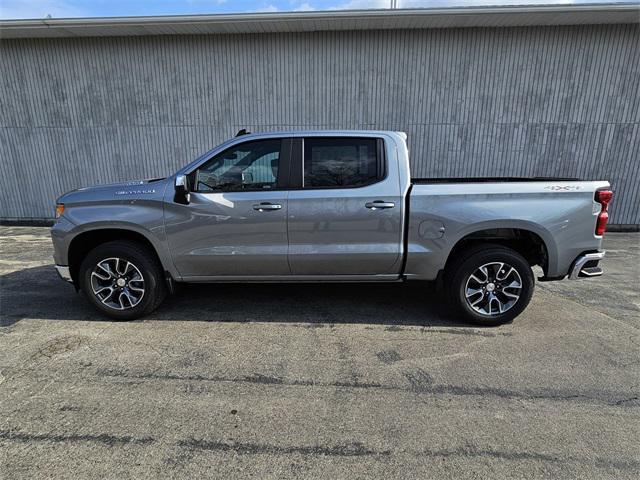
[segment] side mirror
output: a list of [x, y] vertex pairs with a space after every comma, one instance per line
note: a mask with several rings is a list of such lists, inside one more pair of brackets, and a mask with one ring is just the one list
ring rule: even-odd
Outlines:
[[188, 180], [186, 175], [181, 174], [176, 176], [174, 185], [175, 189], [174, 201], [177, 203], [188, 204], [190, 200], [190, 197], [188, 185]]

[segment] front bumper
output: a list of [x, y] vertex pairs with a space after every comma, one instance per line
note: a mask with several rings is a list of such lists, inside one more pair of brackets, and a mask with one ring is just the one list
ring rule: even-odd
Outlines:
[[606, 252], [602, 251], [600, 252], [584, 253], [577, 257], [574, 261], [569, 272], [569, 279], [588, 278], [600, 276], [603, 274], [602, 268], [598, 266], [600, 260], [604, 258]]
[[73, 283], [72, 276], [71, 278], [70, 270], [68, 266], [55, 265], [55, 267], [61, 279], [62, 279], [68, 282]]

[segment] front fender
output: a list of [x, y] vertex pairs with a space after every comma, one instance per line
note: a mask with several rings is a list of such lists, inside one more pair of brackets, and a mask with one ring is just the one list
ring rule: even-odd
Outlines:
[[178, 278], [178, 274], [174, 266], [169, 253], [165, 234], [162, 199], [132, 199], [115, 203], [91, 202], [84, 204], [67, 204], [63, 215], [52, 228], [51, 233], [54, 246], [54, 258], [57, 265], [69, 265], [69, 250], [73, 240], [84, 233], [105, 230], [121, 230], [138, 234], [145, 238], [155, 249], [164, 270], [169, 271], [174, 278]]

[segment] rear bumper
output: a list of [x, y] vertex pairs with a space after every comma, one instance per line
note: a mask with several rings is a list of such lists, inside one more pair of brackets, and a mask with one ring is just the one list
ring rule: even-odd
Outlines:
[[580, 278], [588, 278], [600, 276], [603, 274], [603, 270], [599, 266], [599, 262], [605, 257], [605, 251], [599, 252], [583, 253], [575, 259], [570, 269], [568, 278], [574, 280]]
[[68, 266], [55, 265], [56, 270], [59, 274], [60, 278], [68, 282], [73, 283], [72, 276], [71, 278], [70, 270]]

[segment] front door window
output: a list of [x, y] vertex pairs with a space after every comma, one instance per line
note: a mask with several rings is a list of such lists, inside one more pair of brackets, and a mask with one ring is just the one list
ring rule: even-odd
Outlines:
[[247, 142], [230, 148], [214, 157], [201, 166], [195, 173], [194, 191], [200, 193], [252, 191], [262, 191], [276, 188], [282, 140], [278, 139]]

